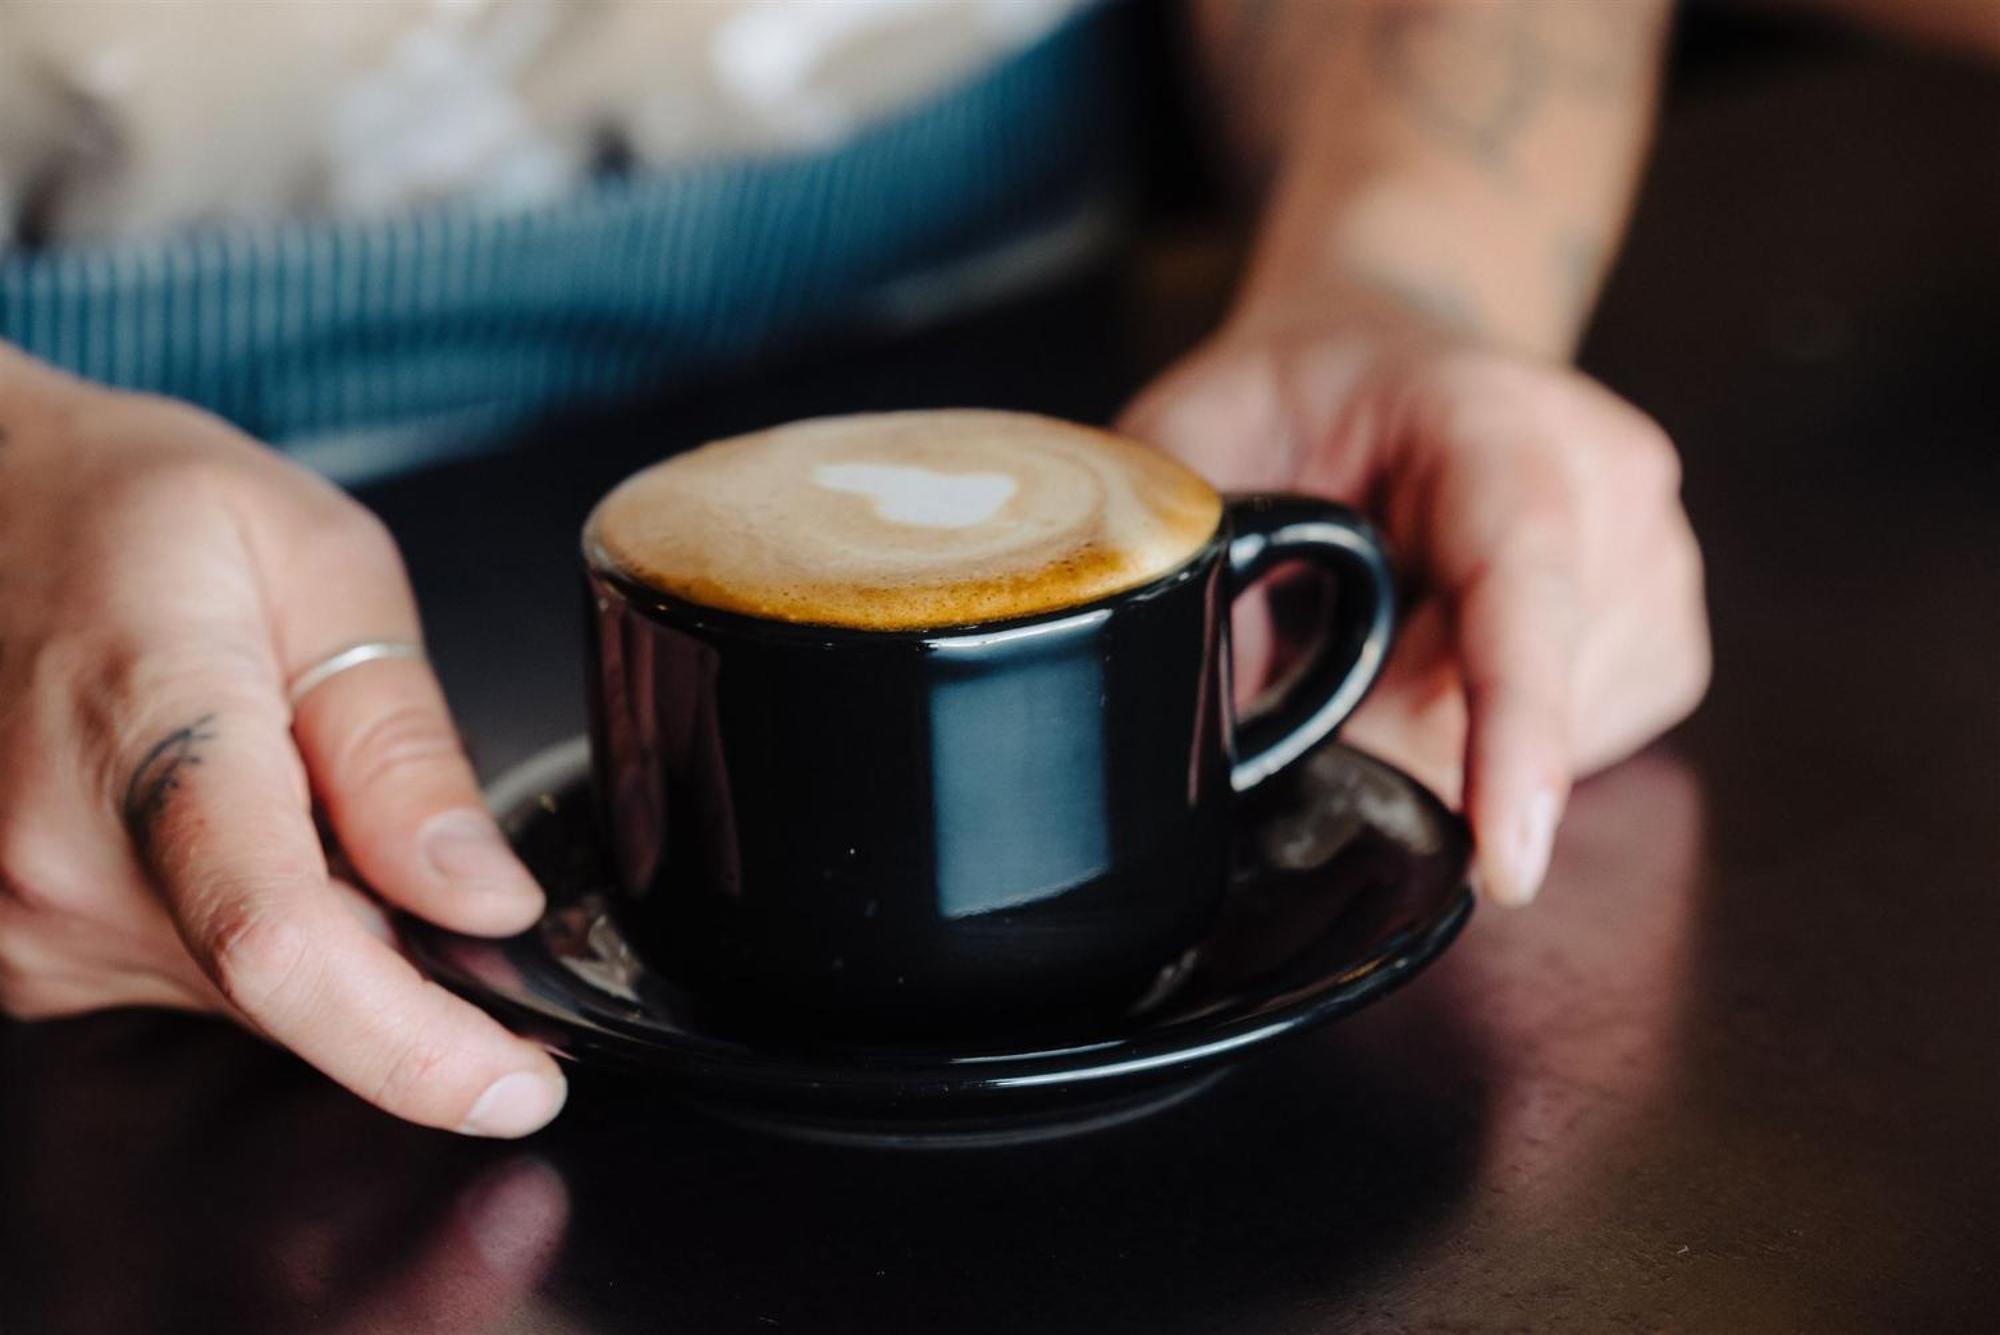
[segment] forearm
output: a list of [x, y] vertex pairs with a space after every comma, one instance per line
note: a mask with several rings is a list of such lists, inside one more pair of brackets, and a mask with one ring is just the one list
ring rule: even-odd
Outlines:
[[1238, 299], [1238, 317], [1299, 309], [1300, 301], [1400, 302], [1519, 350], [1561, 358], [1572, 353], [1623, 225], [1652, 122], [1669, 0], [1194, 0], [1194, 18], [1219, 119], [1232, 150], [1269, 184], [1252, 259]]

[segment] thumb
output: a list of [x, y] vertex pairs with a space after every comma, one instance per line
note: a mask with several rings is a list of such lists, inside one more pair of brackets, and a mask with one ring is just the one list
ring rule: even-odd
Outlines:
[[297, 758], [284, 731], [284, 705], [269, 685], [208, 670], [176, 673], [191, 652], [175, 648], [148, 677], [164, 685], [122, 705], [132, 716], [123, 729], [120, 810], [135, 849], [173, 913], [190, 952], [240, 1017], [363, 1097], [408, 1120], [485, 1135], [523, 1135], [556, 1115], [567, 1087], [549, 1057], [468, 1004], [420, 978], [409, 962], [367, 932], [335, 895], [308, 812]]

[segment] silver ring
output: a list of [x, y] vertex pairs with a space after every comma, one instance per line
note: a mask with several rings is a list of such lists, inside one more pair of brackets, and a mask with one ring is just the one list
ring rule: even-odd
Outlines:
[[359, 643], [340, 649], [308, 667], [294, 677], [287, 689], [289, 702], [294, 708], [311, 692], [338, 674], [368, 662], [380, 659], [411, 659], [424, 662], [426, 655], [421, 645], [412, 641], [380, 640]]

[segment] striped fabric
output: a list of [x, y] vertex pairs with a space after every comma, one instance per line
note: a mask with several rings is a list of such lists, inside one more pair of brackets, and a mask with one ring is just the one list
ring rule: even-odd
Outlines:
[[1114, 10], [1089, 14], [976, 82], [822, 155], [695, 166], [657, 175], [603, 180], [562, 204], [509, 214], [442, 206], [390, 221], [218, 227], [153, 243], [44, 249], [0, 256], [0, 336], [86, 377], [194, 400], [271, 442], [309, 442], [369, 435], [402, 443], [497, 431], [521, 421], [663, 386], [756, 355], [812, 329], [860, 318], [918, 274], [957, 263], [1075, 213], [1116, 167], [1119, 110]]

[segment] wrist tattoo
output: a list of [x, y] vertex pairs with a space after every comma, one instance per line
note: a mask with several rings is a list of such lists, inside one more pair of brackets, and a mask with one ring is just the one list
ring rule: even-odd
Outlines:
[[1402, 109], [1417, 127], [1492, 168], [1505, 168], [1510, 147], [1542, 98], [1547, 76], [1520, 7], [1512, 4], [1472, 7], [1445, 2], [1386, 6], [1372, 13], [1370, 40], [1374, 63]]
[[1446, 279], [1435, 275], [1409, 275], [1371, 268], [1350, 269], [1350, 278], [1363, 288], [1441, 327], [1468, 334], [1480, 333], [1483, 324], [1475, 302], [1467, 291]]
[[1657, 25], [1648, 18], [1643, 40], [1634, 40], [1633, 9], [1607, 3], [1533, 3], [1523, 0], [1473, 5], [1461, 0], [1418, 0], [1374, 10], [1369, 31], [1372, 60], [1384, 84], [1415, 127], [1494, 170], [1505, 170], [1522, 131], [1533, 121], [1553, 92], [1600, 97], [1627, 96], [1656, 42]]
[[136, 766], [127, 785], [121, 813], [134, 844], [143, 855], [149, 846], [155, 824], [172, 793], [180, 787], [186, 766], [201, 764], [203, 747], [215, 738], [214, 713], [205, 714], [165, 735], [148, 750]]

